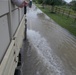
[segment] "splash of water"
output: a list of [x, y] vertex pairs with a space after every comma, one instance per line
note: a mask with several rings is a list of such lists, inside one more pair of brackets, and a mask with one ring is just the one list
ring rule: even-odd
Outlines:
[[[53, 51], [49, 45], [46, 39], [42, 37], [39, 33], [40, 32], [36, 32], [32, 30], [27, 30], [27, 36], [30, 43], [33, 44], [34, 48], [35, 47], [38, 54], [40, 58], [43, 62], [44, 65], [46, 65], [46, 67], [49, 73], [46, 74], [48, 75], [64, 75], [63, 65], [61, 60], [60, 59]], [[38, 70], [36, 73], [36, 75], [41, 75]], [[30, 54], [29, 53], [29, 55], [30, 55]], [[44, 67], [44, 66], [43, 65], [43, 67]]]

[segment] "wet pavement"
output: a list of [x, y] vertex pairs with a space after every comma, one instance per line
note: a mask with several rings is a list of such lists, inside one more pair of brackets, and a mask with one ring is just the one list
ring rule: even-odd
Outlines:
[[[33, 5], [32, 9], [28, 8], [27, 15], [27, 21], [28, 29], [27, 33], [28, 37], [28, 41], [25, 42], [23, 46], [24, 46], [24, 51], [25, 49], [24, 56], [25, 54], [24, 58], [25, 57], [24, 67], [23, 71], [24, 71], [23, 75], [76, 75], [76, 40], [75, 36], [71, 35], [67, 30], [61, 27], [46, 15], [34, 5]], [[25, 45], [28, 44], [27, 46]]]

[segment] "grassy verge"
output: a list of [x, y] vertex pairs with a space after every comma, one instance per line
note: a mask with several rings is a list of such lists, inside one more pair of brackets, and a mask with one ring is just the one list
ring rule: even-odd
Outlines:
[[42, 5], [37, 4], [35, 5], [39, 8], [46, 14], [51, 18], [57, 23], [61, 26], [66, 29], [72, 34], [76, 36], [76, 21], [75, 23], [74, 19], [70, 18], [68, 18], [64, 15], [60, 14], [56, 14], [50, 13], [50, 9], [46, 6], [44, 10], [41, 6]]

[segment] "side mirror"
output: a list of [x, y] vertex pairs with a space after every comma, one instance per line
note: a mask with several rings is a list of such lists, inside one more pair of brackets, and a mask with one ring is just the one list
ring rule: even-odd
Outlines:
[[30, 9], [32, 6], [32, 0], [30, 0], [29, 5]]

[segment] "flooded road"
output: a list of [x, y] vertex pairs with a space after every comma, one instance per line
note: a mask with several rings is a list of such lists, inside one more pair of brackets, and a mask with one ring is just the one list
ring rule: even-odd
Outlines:
[[25, 69], [25, 75], [76, 75], [76, 38], [72, 35], [65, 29], [61, 27], [57, 24], [51, 19], [47, 16], [40, 10], [34, 5], [33, 5], [32, 9], [28, 8], [27, 15], [27, 20], [28, 28], [27, 32], [29, 44], [26, 50], [28, 50], [25, 53], [25, 63], [26, 63], [25, 67], [24, 71]]

